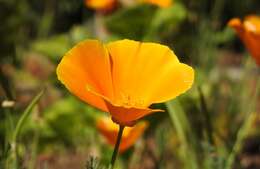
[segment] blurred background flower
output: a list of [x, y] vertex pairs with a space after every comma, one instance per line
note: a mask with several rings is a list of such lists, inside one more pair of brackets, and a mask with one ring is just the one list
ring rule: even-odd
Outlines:
[[160, 7], [168, 7], [172, 5], [172, 0], [143, 0], [143, 2], [152, 4], [156, 5]]
[[240, 19], [236, 18], [231, 19], [228, 24], [230, 27], [234, 28], [236, 32], [247, 48], [252, 56], [255, 60], [258, 65], [260, 65], [260, 49], [259, 51], [260, 45], [260, 18], [259, 16], [251, 15], [250, 16], [246, 16], [244, 20], [242, 22]]
[[88, 7], [101, 12], [108, 12], [114, 9], [117, 5], [118, 1], [116, 0], [85, 0], [85, 5]]
[[[132, 127], [126, 127], [123, 132], [122, 138], [119, 149], [119, 153], [120, 151], [121, 153], [125, 151], [135, 144], [137, 141], [142, 135], [148, 126], [148, 122], [142, 121], [141, 121]], [[101, 134], [104, 136], [107, 142], [108, 143], [113, 146], [115, 146], [116, 141], [118, 132], [119, 130], [119, 126], [111, 120], [111, 118], [104, 116], [106, 117], [99, 117], [97, 120], [96, 125]]]

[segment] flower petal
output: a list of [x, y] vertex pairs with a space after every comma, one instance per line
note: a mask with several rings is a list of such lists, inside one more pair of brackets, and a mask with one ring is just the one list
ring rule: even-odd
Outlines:
[[260, 17], [252, 15], [245, 17], [243, 24], [240, 19], [236, 18], [232, 19], [228, 22], [228, 25], [235, 29], [239, 37], [243, 42], [246, 47], [249, 51], [252, 56], [255, 60], [258, 65], [260, 65], [260, 52], [259, 48], [260, 40]]
[[109, 102], [106, 102], [108, 108], [114, 122], [115, 122], [118, 124], [125, 126], [133, 126], [136, 122], [138, 120], [144, 117], [145, 116], [155, 112], [162, 112], [165, 110], [156, 109], [142, 108], [144, 109], [139, 108], [129, 107], [130, 108], [126, 107], [113, 105]]
[[[157, 77], [157, 81], [159, 84], [152, 86], [149, 88], [150, 98], [151, 102], [156, 103], [164, 102], [168, 100], [172, 99], [183, 93], [189, 89], [190, 89], [193, 83], [194, 79], [194, 70], [189, 66], [185, 64], [181, 63], [179, 64], [168, 64], [168, 65], [164, 67], [164, 69], [160, 71], [162, 73]], [[147, 96], [149, 95], [148, 93]]]
[[127, 107], [133, 107], [144, 108], [156, 102], [163, 102], [179, 95], [191, 87], [193, 80], [194, 73], [191, 67], [180, 63], [174, 53], [166, 46], [154, 43], [141, 43], [129, 40], [123, 40], [110, 43], [107, 46], [109, 52], [113, 61], [112, 77], [113, 77], [114, 84], [117, 84], [117, 90], [115, 92], [115, 104], [120, 105], [128, 104]]
[[144, 132], [148, 126], [149, 125], [148, 122], [145, 121], [137, 123], [134, 127], [133, 126], [129, 132], [128, 136], [122, 138], [122, 141], [119, 148], [119, 152], [121, 153], [128, 149], [130, 147], [135, 144], [135, 143], [138, 139]]
[[248, 15], [250, 16], [245, 17], [244, 23], [243, 23], [246, 30], [251, 32], [255, 34], [258, 34], [259, 37], [260, 33], [260, 17], [258, 16], [252, 15]]
[[259, 51], [260, 45], [260, 34], [253, 34], [250, 32], [246, 32], [244, 36], [244, 37], [243, 41], [246, 47], [249, 51], [252, 56], [255, 60], [258, 66], [260, 66], [260, 49]]
[[77, 96], [82, 100], [88, 103], [93, 106], [98, 108], [104, 111], [107, 111], [107, 108], [103, 100], [103, 99], [89, 91], [90, 90], [94, 90], [94, 92], [109, 98], [113, 98], [113, 89], [111, 77], [111, 73], [110, 68], [111, 68], [109, 56], [107, 52], [102, 43], [96, 40], [87, 40], [80, 43], [73, 48], [68, 52], [64, 56], [57, 68], [57, 74], [58, 78], [73, 94]]
[[112, 71], [112, 76], [114, 84], [116, 84], [116, 87], [114, 87], [114, 92], [116, 100], [113, 101], [116, 103], [121, 104], [120, 101], [124, 96], [124, 93], [132, 93], [134, 89], [133, 90], [134, 83], [135, 83], [132, 78], [131, 80], [132, 71], [134, 71], [134, 69], [133, 65], [135, 65], [136, 61], [136, 56], [140, 48], [141, 44], [140, 42], [128, 40], [122, 40], [118, 41], [112, 42], [106, 45], [113, 62]]
[[98, 97], [103, 99], [105, 101], [107, 110], [105, 111], [108, 111], [112, 117], [113, 121], [118, 124], [125, 126], [133, 126], [136, 122], [139, 119], [145, 116], [155, 112], [163, 112], [164, 110], [157, 109], [141, 108], [134, 107], [122, 105], [117, 105], [110, 99], [98, 93], [97, 93], [93, 90], [89, 90], [89, 92]]
[[[119, 152], [122, 153], [133, 145], [134, 145], [138, 138], [143, 134], [145, 130], [149, 125], [149, 123], [145, 121], [140, 121], [142, 122], [138, 122], [135, 126], [131, 127], [125, 127], [123, 133], [121, 140], [121, 142], [119, 148]], [[119, 125], [113, 122], [110, 118], [106, 117], [101, 117], [97, 119], [96, 124], [97, 128], [106, 139], [106, 140], [110, 145], [115, 146], [119, 129]]]
[[98, 129], [102, 134], [103, 135], [104, 135], [109, 144], [113, 145], [114, 146], [116, 142], [117, 136], [119, 129], [119, 124], [118, 126], [115, 122], [114, 124], [113, 122], [110, 118], [106, 117], [101, 117], [103, 118], [98, 118], [96, 122], [96, 125]]

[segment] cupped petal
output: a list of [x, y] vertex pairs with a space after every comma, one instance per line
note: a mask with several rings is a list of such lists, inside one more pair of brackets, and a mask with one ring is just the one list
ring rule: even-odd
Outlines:
[[113, 98], [113, 88], [110, 68], [111, 68], [109, 56], [107, 51], [104, 47], [102, 43], [96, 40], [87, 40], [82, 42], [81, 42], [74, 47], [68, 52], [65, 55], [62, 59], [57, 68], [57, 74], [58, 78], [71, 92], [82, 100], [97, 108], [98, 108], [104, 111], [108, 111], [106, 105], [103, 99], [97, 95], [93, 94], [89, 89], [93, 90], [97, 93], [104, 96], [109, 98]]
[[151, 114], [155, 112], [163, 112], [164, 110], [157, 109], [141, 108], [130, 107], [118, 106], [114, 105], [107, 101], [107, 103], [106, 101], [107, 107], [112, 117], [112, 120], [118, 124], [125, 126], [132, 126], [140, 119], [147, 115]]
[[157, 103], [164, 102], [173, 98], [174, 98], [190, 89], [193, 83], [194, 79], [194, 72], [193, 68], [185, 64], [181, 63], [177, 64], [171, 64], [165, 65], [164, 69], [161, 70], [161, 74], [157, 77], [157, 83], [159, 84], [150, 87], [149, 90], [150, 90], [148, 94], [146, 95], [150, 98], [150, 102]]
[[115, 103], [118, 105], [125, 105], [129, 107], [134, 107], [142, 109], [149, 106], [153, 103], [162, 102], [174, 98], [188, 89], [189, 89], [193, 82], [194, 74], [192, 68], [179, 62], [179, 61], [175, 54], [166, 46], [154, 43], [142, 43], [130, 40], [123, 40], [110, 43], [107, 46], [109, 52], [113, 62], [112, 73], [113, 82], [118, 85], [115, 91]]
[[[120, 41], [111, 42], [108, 44], [106, 46], [109, 52], [112, 62], [112, 75], [113, 81], [116, 86], [114, 88], [114, 94], [115, 98], [114, 102], [116, 102], [119, 104], [123, 104], [121, 103], [126, 94], [135, 92], [134, 91], [134, 86], [136, 82], [133, 81], [132, 76], [132, 72], [136, 68], [132, 66], [136, 64], [136, 56], [140, 49], [141, 43], [136, 41], [128, 40], [118, 40]], [[122, 102], [126, 102], [128, 101], [124, 101]]]
[[113, 121], [108, 117], [101, 117], [103, 118], [98, 118], [96, 122], [96, 125], [98, 129], [106, 139], [109, 144], [111, 145], [115, 145], [117, 137], [117, 134], [119, 130], [119, 126], [115, 123], [113, 123]]
[[149, 126], [148, 122], [144, 121], [137, 123], [129, 132], [127, 136], [123, 137], [122, 140], [121, 144], [119, 148], [119, 152], [123, 152], [129, 148], [133, 145], [134, 145], [137, 140], [138, 140], [147, 128]]
[[147, 115], [151, 114], [155, 112], [163, 112], [164, 110], [159, 109], [141, 108], [136, 107], [132, 106], [119, 104], [119, 105], [114, 103], [112, 100], [98, 93], [97, 93], [93, 90], [88, 89], [89, 92], [98, 97], [103, 99], [106, 105], [107, 110], [110, 114], [112, 118], [113, 121], [118, 124], [125, 126], [132, 126], [140, 119]]

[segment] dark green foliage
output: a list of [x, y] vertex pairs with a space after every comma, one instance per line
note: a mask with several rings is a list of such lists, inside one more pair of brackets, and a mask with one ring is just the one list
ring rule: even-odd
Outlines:
[[108, 29], [108, 30], [122, 38], [128, 38], [138, 40], [142, 40], [145, 34], [149, 27], [157, 9], [155, 6], [147, 5], [140, 5], [127, 9], [122, 9], [116, 13], [106, 18], [106, 25]]

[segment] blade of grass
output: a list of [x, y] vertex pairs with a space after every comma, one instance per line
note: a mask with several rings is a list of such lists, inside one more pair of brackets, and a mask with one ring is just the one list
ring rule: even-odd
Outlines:
[[174, 126], [175, 126], [177, 132], [178, 138], [179, 138], [182, 145], [181, 150], [182, 155], [184, 160], [184, 165], [186, 169], [198, 169], [199, 167], [197, 159], [198, 159], [194, 145], [195, 137], [192, 132], [188, 119], [178, 100], [176, 99], [166, 103], [167, 108]]
[[17, 163], [17, 141], [22, 128], [32, 111], [33, 109], [36, 105], [44, 93], [44, 88], [40, 93], [36, 95], [30, 103], [22, 114], [21, 118], [19, 119], [17, 124], [14, 130], [13, 136], [11, 142], [11, 152], [10, 156], [13, 160], [10, 165], [11, 166], [13, 166], [10, 168], [16, 169], [18, 168]]
[[225, 169], [232, 169], [235, 158], [237, 154], [240, 151], [244, 140], [247, 135], [254, 118], [254, 113], [250, 113], [242, 125], [237, 134], [236, 142], [235, 143], [232, 150], [227, 159], [227, 160], [226, 164]]
[[18, 122], [15, 128], [14, 134], [13, 137], [13, 141], [16, 142], [22, 128], [29, 115], [30, 115], [34, 107], [38, 102], [42, 96], [44, 92], [44, 90], [41, 90], [43, 91], [39, 91], [41, 92], [35, 96], [31, 102], [27, 107], [24, 112], [23, 112], [21, 117]]
[[241, 149], [243, 142], [245, 138], [248, 134], [249, 131], [251, 127], [250, 127], [254, 119], [255, 112], [252, 112], [256, 110], [255, 106], [257, 105], [258, 97], [258, 92], [260, 88], [260, 84], [259, 86], [260, 81], [260, 77], [257, 77], [255, 93], [253, 97], [253, 103], [252, 101], [248, 108], [249, 112], [244, 122], [240, 128], [237, 134], [237, 137], [235, 143], [231, 152], [229, 156], [228, 157], [227, 162], [225, 168], [226, 169], [232, 169], [235, 158], [237, 154]]
[[197, 89], [198, 89], [200, 104], [201, 110], [203, 114], [204, 120], [204, 122], [206, 126], [206, 130], [209, 142], [212, 145], [214, 145], [213, 132], [213, 128], [211, 124], [213, 124], [210, 122], [212, 122], [206, 101], [204, 94], [200, 86], [198, 86]]

